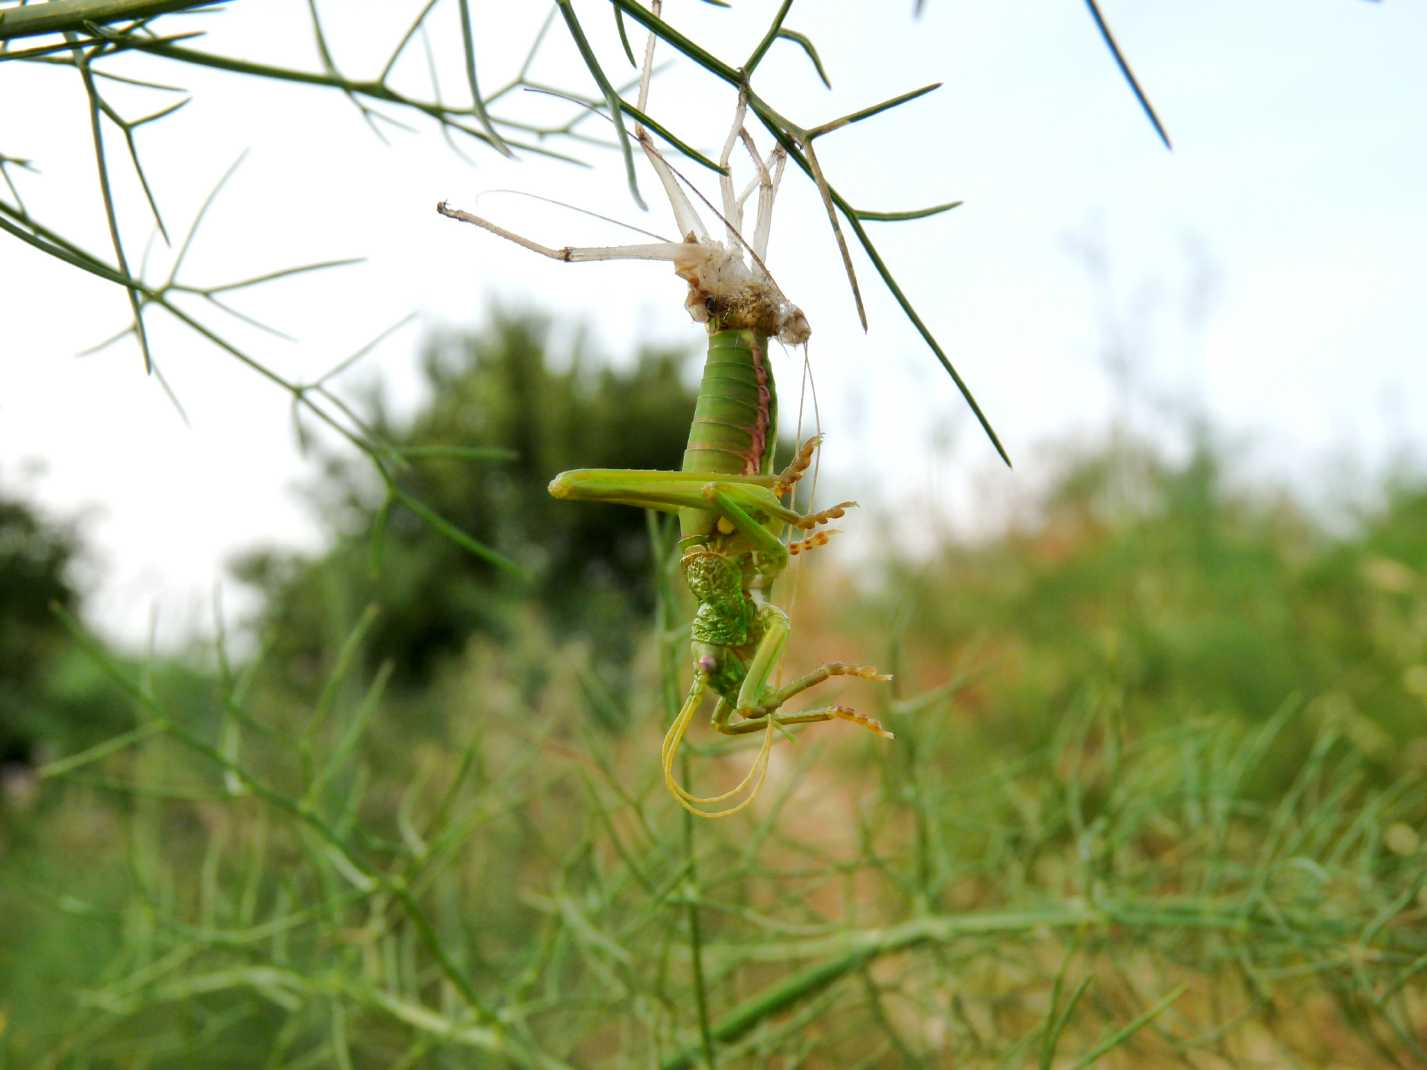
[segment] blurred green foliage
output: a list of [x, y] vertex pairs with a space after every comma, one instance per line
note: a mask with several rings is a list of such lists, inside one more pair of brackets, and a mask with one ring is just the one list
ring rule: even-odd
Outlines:
[[76, 526], [47, 518], [19, 497], [0, 493], [0, 765], [22, 765], [96, 742], [122, 728], [128, 721], [93, 662], [76, 651], [55, 610], [76, 611], [81, 597], [74, 573], [83, 553]]
[[1411, 480], [1389, 480], [1378, 507], [1357, 517], [1346, 533], [1337, 534], [1282, 492], [1232, 488], [1225, 474], [1225, 457], [1211, 437], [1201, 437], [1182, 461], [1170, 463], [1146, 442], [1101, 446], [1073, 459], [1028, 517], [993, 539], [947, 544], [932, 558], [894, 563], [884, 588], [884, 618], [909, 621], [910, 641], [924, 658], [950, 650], [972, 651], [985, 662], [966, 702], [986, 716], [985, 732], [1008, 744], [1094, 682], [1110, 680], [1121, 690], [1129, 723], [1145, 729], [1174, 723], [1190, 711], [1208, 711], [1247, 724], [1264, 721], [1291, 698], [1309, 704], [1310, 718], [1280, 739], [1262, 788], [1272, 794], [1291, 778], [1321, 723], [1330, 720], [1350, 733], [1385, 773], [1401, 766], [1404, 745], [1421, 738], [1427, 699], [1427, 493]]
[[[399, 514], [386, 520], [380, 573], [370, 572], [374, 489], [334, 457], [316, 490], [334, 545], [318, 556], [252, 555], [243, 570], [266, 595], [260, 650], [203, 665], [146, 662], [67, 642], [54, 616], [41, 617], [47, 663], [82, 667], [107, 693], [114, 740], [69, 737], [0, 832], [0, 1067], [695, 1066], [712, 1050], [718, 1065], [911, 1066], [1401, 1065], [1426, 1060], [1427, 866], [1427, 493], [1416, 479], [1387, 480], [1377, 506], [1333, 527], [1283, 494], [1233, 486], [1212, 435], [1175, 461], [1124, 436], [1076, 455], [1004, 531], [845, 573], [834, 551], [811, 556], [799, 577], [790, 668], [847, 656], [897, 670], [894, 686], [851, 685], [841, 696], [897, 731], [889, 745], [850, 728], [819, 726], [778, 747], [765, 794], [738, 820], [694, 823], [665, 795], [657, 752], [667, 710], [657, 647], [647, 614], [655, 570], [639, 511], [555, 503], [544, 494], [549, 475], [569, 465], [661, 466], [681, 450], [690, 408], [681, 356], [649, 353], [636, 369], [600, 370], [547, 356], [544, 324], [513, 318], [478, 336], [439, 336], [426, 350], [430, 402], [407, 419], [370, 397], [366, 417], [394, 447], [503, 447], [509, 462], [413, 456], [402, 477], [413, 494], [530, 568], [535, 581], [521, 588]], [[737, 782], [752, 750], [702, 736], [690, 748], [689, 786], [715, 791]], [[614, 691], [593, 678], [613, 664], [628, 678]]]
[[75, 534], [61, 526], [45, 522], [32, 508], [17, 499], [0, 497], [0, 762], [28, 760], [47, 677], [68, 642], [50, 606], [74, 607], [77, 597], [71, 574], [77, 550]]
[[[448, 332], [429, 339], [421, 359], [428, 402], [410, 418], [393, 414], [379, 391], [368, 393], [364, 421], [378, 439], [412, 457], [398, 478], [405, 490], [478, 540], [526, 566], [534, 578], [526, 584], [471, 556], [401, 508], [381, 522], [367, 464], [346, 454], [326, 454], [320, 484], [312, 488], [333, 546], [316, 557], [263, 549], [238, 562], [236, 573], [262, 591], [264, 610], [256, 630], [272, 642], [269, 653], [299, 687], [308, 687], [327, 670], [326, 658], [370, 603], [382, 610], [363, 649], [372, 662], [392, 661], [399, 685], [418, 686], [477, 633], [513, 642], [530, 604], [540, 605], [557, 634], [588, 636], [606, 668], [626, 662], [652, 607], [651, 564], [644, 518], [638, 510], [580, 508], [552, 500], [545, 487], [556, 473], [574, 467], [661, 468], [682, 455], [693, 407], [691, 354], [682, 350], [647, 350], [623, 368], [590, 359], [578, 336], [563, 353], [550, 352], [548, 323], [536, 317], [500, 315], [481, 333]], [[421, 455], [438, 447], [509, 450], [505, 461]]]

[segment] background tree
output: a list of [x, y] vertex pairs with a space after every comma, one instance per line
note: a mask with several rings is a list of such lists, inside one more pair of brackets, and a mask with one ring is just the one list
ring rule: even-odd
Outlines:
[[274, 643], [273, 652], [304, 685], [326, 668], [320, 652], [334, 649], [369, 603], [381, 607], [366, 650], [375, 661], [392, 660], [399, 681], [422, 682], [440, 658], [457, 652], [473, 632], [509, 637], [523, 605], [533, 599], [559, 634], [588, 635], [604, 660], [623, 661], [652, 609], [652, 566], [645, 518], [640, 510], [579, 508], [550, 499], [545, 484], [575, 456], [589, 467], [661, 468], [680, 455], [687, 437], [694, 395], [683, 379], [688, 355], [675, 350], [646, 350], [624, 368], [591, 359], [578, 338], [568, 353], [549, 353], [549, 322], [534, 316], [498, 315], [493, 327], [478, 334], [446, 331], [427, 340], [421, 363], [429, 400], [409, 419], [393, 414], [379, 389], [369, 391], [362, 421], [372, 437], [408, 459], [396, 477], [402, 490], [527, 570], [528, 580], [490, 567], [401, 507], [388, 511], [367, 467], [329, 449], [322, 457], [323, 477], [313, 489], [333, 546], [316, 557], [262, 549], [239, 561], [236, 572], [262, 592], [264, 605], [257, 628]]
[[74, 613], [79, 600], [72, 573], [79, 550], [77, 535], [67, 526], [47, 521], [20, 499], [0, 493], [0, 764], [29, 761], [36, 734], [42, 730], [46, 719], [47, 683], [69, 639], [54, 612], [54, 606]]
[[74, 572], [86, 553], [74, 525], [46, 517], [20, 496], [0, 489], [0, 765], [26, 765], [64, 751], [98, 742], [122, 729], [128, 720], [111, 687], [107, 686], [91, 660], [75, 649], [61, 615], [79, 616], [84, 600]]

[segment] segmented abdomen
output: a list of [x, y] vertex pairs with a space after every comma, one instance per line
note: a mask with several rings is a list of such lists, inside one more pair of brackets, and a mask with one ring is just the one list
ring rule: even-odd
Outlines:
[[707, 357], [683, 463], [683, 470], [743, 475], [771, 472], [776, 434], [776, 393], [767, 357], [766, 338], [747, 330], [726, 330], [710, 334]]

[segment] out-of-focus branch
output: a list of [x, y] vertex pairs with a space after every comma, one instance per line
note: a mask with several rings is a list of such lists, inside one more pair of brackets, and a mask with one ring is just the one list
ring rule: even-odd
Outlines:
[[118, 21], [141, 20], [172, 12], [194, 10], [219, 4], [226, 0], [51, 0], [47, 2], [0, 11], [0, 41], [15, 39], [47, 33], [86, 32], [91, 25], [101, 25]]

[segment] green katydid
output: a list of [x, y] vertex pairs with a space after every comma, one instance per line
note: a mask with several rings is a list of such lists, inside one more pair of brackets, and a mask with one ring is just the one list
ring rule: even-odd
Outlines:
[[[852, 676], [881, 681], [891, 679], [869, 666], [828, 663], [782, 687], [773, 684], [791, 630], [788, 615], [772, 603], [772, 586], [792, 555], [827, 542], [826, 525], [856, 503], [844, 502], [820, 512], [802, 513], [783, 503], [811, 463], [821, 436], [805, 441], [788, 467], [775, 472], [777, 397], [766, 346], [771, 336], [789, 345], [805, 344], [811, 332], [804, 314], [784, 297], [764, 265], [775, 196], [786, 157], [780, 146], [764, 162], [743, 126], [745, 103], [742, 99], [722, 152], [720, 188], [727, 243], [710, 237], [673, 172], [641, 125], [634, 133], [668, 196], [683, 241], [611, 247], [549, 248], [442, 202], [439, 213], [485, 229], [543, 255], [566, 262], [632, 259], [670, 262], [690, 287], [686, 307], [709, 331], [708, 353], [681, 471], [586, 469], [562, 472], [549, 485], [556, 498], [628, 505], [678, 514], [683, 572], [699, 604], [691, 628], [694, 678], [686, 700], [666, 734], [661, 757], [667, 787], [684, 808], [703, 817], [728, 817], [752, 802], [766, 774], [775, 727], [844, 719], [891, 739], [880, 723], [840, 704], [782, 713], [786, 701], [831, 677]], [[689, 725], [709, 688], [718, 696], [711, 724], [724, 734], [764, 731], [763, 747], [742, 783], [716, 796], [694, 796], [677, 782], [672, 766]], [[735, 194], [728, 166], [736, 141], [751, 155], [757, 176], [740, 197]], [[747, 242], [740, 233], [744, 203], [756, 188], [758, 197], [754, 236]], [[640, 110], [644, 110], [652, 52], [651, 40], [641, 81]], [[783, 534], [788, 527], [810, 534], [785, 544]], [[741, 794], [742, 800], [723, 809], [704, 809]]]

